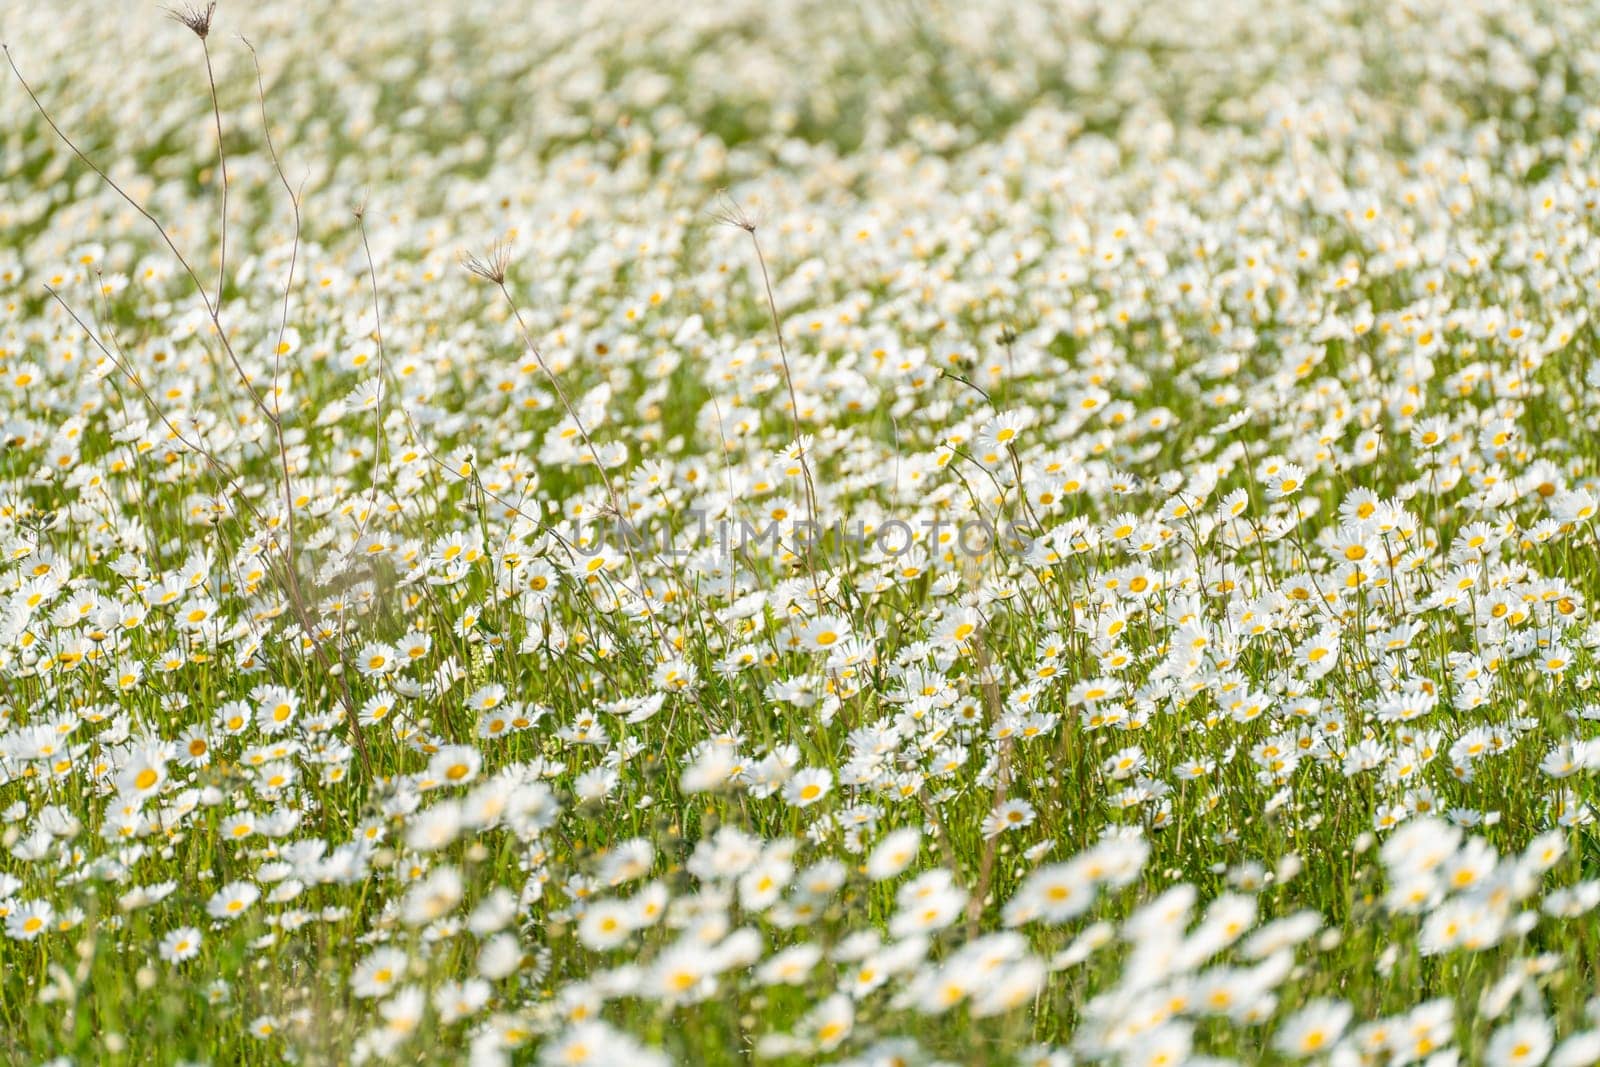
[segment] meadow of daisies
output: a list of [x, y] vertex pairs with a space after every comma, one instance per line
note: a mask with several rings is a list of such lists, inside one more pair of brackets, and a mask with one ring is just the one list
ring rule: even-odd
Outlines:
[[1600, 832], [1596, 829], [1600, 366], [1590, 305], [1600, 299], [1600, 8], [1541, 0], [1158, 0], [592, 2], [337, 0], [190, 8], [93, 0], [0, 7], [0, 702], [0, 1060], [10, 1063], [1081, 1064], [1589, 1065], [1600, 1060]]

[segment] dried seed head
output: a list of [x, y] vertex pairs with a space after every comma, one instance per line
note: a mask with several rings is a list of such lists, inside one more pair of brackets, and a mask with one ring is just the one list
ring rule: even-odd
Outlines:
[[721, 223], [754, 234], [758, 223], [724, 192], [719, 191], [720, 207], [712, 213], [712, 218]]
[[497, 285], [504, 285], [511, 258], [510, 249], [502, 240], [496, 240], [482, 256], [463, 254], [461, 259], [462, 264], [469, 273]]
[[187, 27], [203, 41], [208, 37], [216, 4], [213, 0], [202, 9], [193, 5], [186, 5], [181, 8], [166, 9], [169, 16]]

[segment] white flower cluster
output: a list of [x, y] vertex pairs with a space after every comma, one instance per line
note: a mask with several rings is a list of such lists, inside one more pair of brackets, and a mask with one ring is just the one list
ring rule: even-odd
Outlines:
[[538, 5], [265, 0], [160, 12], [129, 4], [9, 5], [0, 20], [0, 638], [0, 1054], [10, 1062], [843, 1063], [1526, 1065], [1600, 1064], [1595, 817], [1600, 378], [1591, 308], [1600, 297], [1600, 7], [1560, 0], [907, 4], [806, 0]]

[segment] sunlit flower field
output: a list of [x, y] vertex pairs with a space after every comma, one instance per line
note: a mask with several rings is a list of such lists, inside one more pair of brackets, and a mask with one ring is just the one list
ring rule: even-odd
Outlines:
[[722, 0], [507, 4], [504, 0], [242, 0], [169, 12], [146, 0], [0, 4], [0, 792], [0, 1062], [23, 1064], [1073, 1064], [1586, 1065], [1600, 1062], [1600, 839], [1597, 835], [1600, 366], [1590, 308], [1600, 297], [1600, 6], [1540, 0], [1004, 0]]

